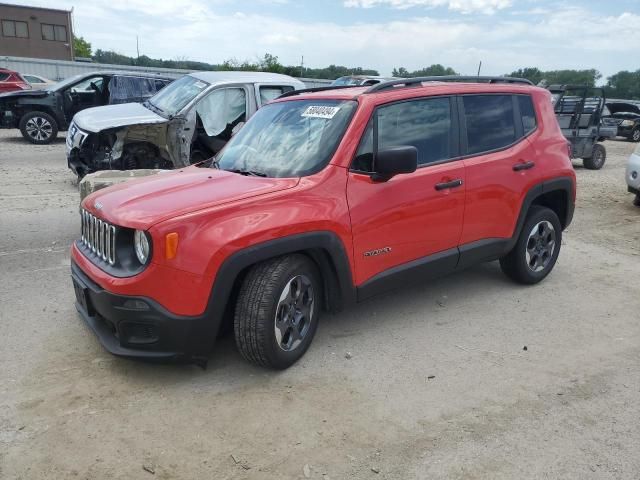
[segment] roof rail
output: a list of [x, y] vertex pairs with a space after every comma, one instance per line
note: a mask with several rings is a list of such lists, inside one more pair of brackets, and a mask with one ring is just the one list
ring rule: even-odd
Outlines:
[[317, 87], [290, 91], [284, 93], [276, 98], [280, 99], [301, 94], [311, 93], [316, 92], [331, 90], [337, 90], [341, 89], [358, 87], [362, 87], [362, 85], [347, 85], [343, 86], [333, 86]]
[[419, 85], [425, 82], [459, 82], [482, 83], [519, 83], [529, 85], [534, 85], [530, 80], [520, 78], [492, 76], [467, 76], [450, 75], [446, 76], [432, 76], [411, 78], [395, 80], [384, 82], [372, 86], [364, 93], [368, 94], [377, 92], [398, 86], [410, 87]]

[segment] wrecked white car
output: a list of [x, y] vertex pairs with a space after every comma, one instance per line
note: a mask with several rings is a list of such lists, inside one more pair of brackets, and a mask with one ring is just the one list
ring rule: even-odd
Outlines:
[[68, 167], [80, 177], [99, 170], [166, 169], [180, 168], [211, 157], [216, 154], [258, 108], [284, 93], [305, 88], [303, 83], [291, 77], [278, 74], [255, 72], [195, 72], [178, 79], [142, 104], [130, 103], [92, 108], [82, 111], [75, 115], [67, 133], [66, 146]]

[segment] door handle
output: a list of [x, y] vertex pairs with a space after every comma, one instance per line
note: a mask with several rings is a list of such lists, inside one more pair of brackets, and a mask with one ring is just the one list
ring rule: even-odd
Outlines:
[[530, 169], [534, 167], [535, 166], [535, 162], [531, 161], [525, 161], [527, 162], [519, 163], [513, 165], [513, 171], [517, 171], [516, 172]]
[[435, 189], [439, 191], [442, 190], [448, 189], [455, 188], [462, 186], [463, 182], [461, 179], [457, 179], [448, 182], [440, 183], [435, 184]]

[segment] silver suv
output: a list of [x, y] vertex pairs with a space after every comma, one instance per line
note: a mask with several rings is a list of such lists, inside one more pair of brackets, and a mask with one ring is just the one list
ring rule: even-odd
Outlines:
[[626, 178], [629, 192], [635, 194], [634, 206], [635, 205], [640, 207], [640, 142], [636, 147], [635, 151], [632, 153], [629, 159], [626, 171]]

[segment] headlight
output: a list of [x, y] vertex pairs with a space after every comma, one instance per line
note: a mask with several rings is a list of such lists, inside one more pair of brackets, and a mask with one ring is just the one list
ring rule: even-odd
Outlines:
[[137, 259], [142, 265], [146, 264], [149, 258], [150, 250], [150, 245], [148, 237], [145, 232], [140, 230], [136, 230], [134, 236], [134, 247]]
[[620, 125], [626, 127], [633, 126], [634, 123], [633, 120], [623, 120]]

